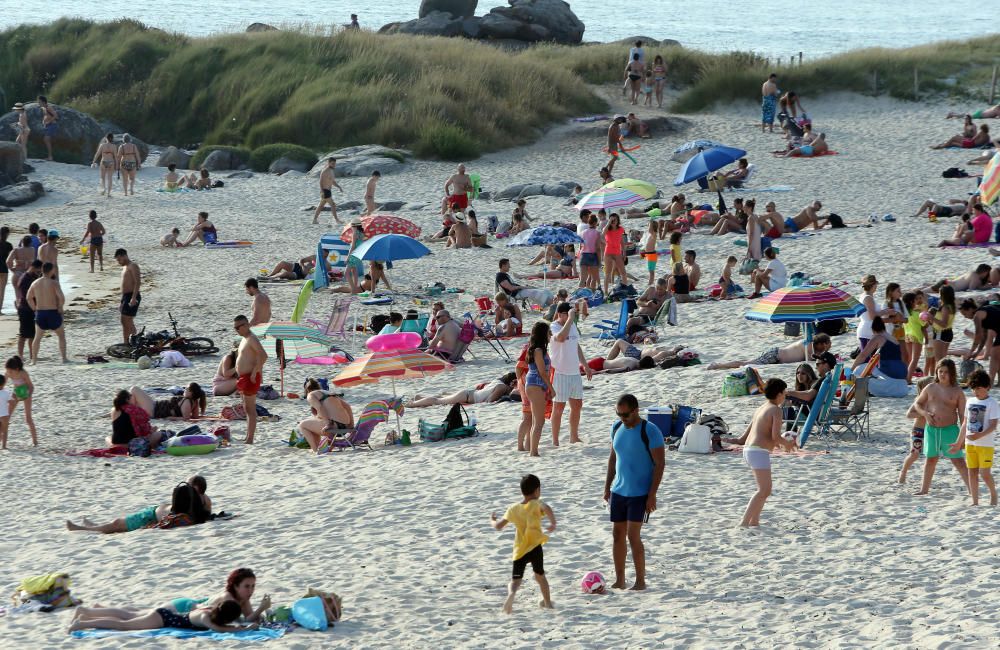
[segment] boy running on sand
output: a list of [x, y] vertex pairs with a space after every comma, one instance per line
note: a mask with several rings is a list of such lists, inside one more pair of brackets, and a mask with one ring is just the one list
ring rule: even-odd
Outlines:
[[966, 462], [969, 471], [968, 485], [973, 507], [978, 505], [980, 476], [990, 492], [990, 505], [996, 506], [998, 501], [996, 487], [991, 473], [994, 451], [994, 434], [1000, 414], [1000, 404], [990, 396], [991, 380], [989, 374], [982, 370], [977, 370], [970, 374], [968, 384], [975, 396], [966, 402], [963, 421], [958, 439], [948, 450], [954, 452], [965, 446]]
[[783, 425], [782, 404], [785, 400], [787, 384], [778, 378], [771, 378], [766, 383], [764, 392], [767, 402], [758, 407], [751, 422], [742, 436], [732, 442], [745, 445], [743, 449], [744, 460], [753, 472], [757, 485], [757, 490], [748, 503], [740, 527], [759, 527], [760, 514], [772, 490], [771, 464], [770, 455], [775, 446], [780, 446], [791, 452], [798, 447], [794, 438], [788, 439], [782, 436]]
[[962, 449], [952, 449], [959, 438], [959, 421], [964, 413], [966, 402], [963, 392], [957, 384], [957, 372], [954, 362], [950, 359], [944, 359], [938, 365], [936, 372], [937, 382], [926, 387], [920, 394], [914, 404], [914, 410], [926, 420], [923, 450], [925, 461], [922, 483], [917, 495], [928, 494], [939, 456], [949, 458], [968, 489], [969, 485], [968, 474]]
[[542, 595], [541, 608], [552, 608], [549, 585], [544, 574], [543, 551], [542, 546], [549, 538], [541, 531], [541, 520], [543, 516], [548, 518], [550, 522], [546, 530], [550, 533], [556, 529], [556, 520], [552, 509], [546, 504], [540, 501], [540, 480], [535, 476], [530, 474], [523, 477], [520, 484], [523, 500], [519, 503], [509, 506], [502, 519], [497, 519], [495, 513], [491, 513], [491, 524], [497, 530], [502, 530], [508, 523], [512, 523], [516, 529], [513, 554], [513, 569], [507, 597], [502, 608], [503, 612], [508, 614], [512, 613], [513, 601], [522, 581], [526, 566], [530, 562]]

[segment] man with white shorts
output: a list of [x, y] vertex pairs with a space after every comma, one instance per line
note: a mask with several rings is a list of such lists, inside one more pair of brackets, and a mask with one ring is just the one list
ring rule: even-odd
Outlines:
[[590, 381], [593, 372], [587, 362], [579, 343], [580, 333], [574, 322], [577, 310], [567, 302], [559, 304], [556, 310], [555, 321], [551, 325], [552, 336], [550, 346], [550, 353], [554, 375], [552, 383], [555, 391], [551, 421], [554, 446], [558, 446], [558, 438], [562, 414], [567, 402], [570, 406], [570, 443], [579, 442], [579, 426], [583, 401], [583, 383], [580, 371], [581, 365]]

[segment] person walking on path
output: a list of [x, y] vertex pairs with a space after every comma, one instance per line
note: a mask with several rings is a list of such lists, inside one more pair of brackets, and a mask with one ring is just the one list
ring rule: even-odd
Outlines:
[[580, 332], [575, 324], [576, 308], [567, 303], [561, 303], [556, 309], [556, 321], [551, 324], [551, 359], [554, 372], [552, 386], [554, 390], [553, 407], [551, 422], [553, 442], [553, 446], [558, 446], [562, 414], [568, 401], [570, 408], [569, 424], [571, 444], [581, 442], [579, 435], [579, 427], [583, 401], [583, 382], [580, 373], [580, 366], [585, 370], [588, 380], [592, 379], [593, 373], [579, 344]]
[[640, 418], [637, 399], [632, 394], [624, 394], [618, 399], [616, 411], [619, 420], [611, 427], [611, 444], [604, 490], [604, 499], [609, 508], [613, 531], [613, 555], [615, 578], [612, 588], [625, 589], [625, 567], [627, 552], [630, 546], [635, 569], [635, 581], [630, 590], [646, 590], [644, 545], [641, 539], [641, 527], [656, 508], [656, 495], [665, 469], [664, 437], [656, 425]]

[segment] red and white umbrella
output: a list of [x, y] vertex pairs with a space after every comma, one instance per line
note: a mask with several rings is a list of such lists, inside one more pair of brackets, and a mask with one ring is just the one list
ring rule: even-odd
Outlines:
[[[396, 216], [384, 214], [376, 214], [361, 218], [362, 228], [366, 239], [382, 234], [401, 234], [414, 238], [418, 238], [421, 232], [421, 228], [409, 220]], [[350, 244], [353, 240], [353, 228], [349, 223], [341, 232], [341, 239]]]

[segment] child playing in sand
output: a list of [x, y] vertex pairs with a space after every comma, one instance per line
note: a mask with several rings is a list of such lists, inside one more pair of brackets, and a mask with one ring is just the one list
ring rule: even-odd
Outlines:
[[546, 504], [540, 501], [540, 480], [535, 476], [530, 474], [523, 477], [520, 484], [523, 500], [509, 507], [502, 518], [498, 520], [495, 513], [491, 513], [491, 524], [497, 530], [502, 530], [508, 523], [512, 523], [516, 529], [514, 544], [512, 577], [502, 610], [509, 615], [512, 611], [514, 597], [522, 581], [526, 566], [530, 562], [543, 599], [539, 605], [543, 608], [552, 608], [549, 586], [544, 574], [543, 553], [542, 545], [549, 539], [541, 530], [541, 520], [543, 516], [548, 518], [549, 524], [546, 530], [550, 533], [556, 529], [556, 520], [552, 509]]
[[922, 485], [917, 495], [928, 494], [939, 457], [944, 456], [949, 459], [962, 478], [967, 488], [969, 484], [967, 468], [964, 459], [964, 451], [952, 447], [959, 438], [959, 421], [964, 413], [966, 400], [961, 388], [957, 385], [957, 371], [954, 362], [950, 359], [943, 359], [938, 365], [936, 370], [937, 382], [929, 385], [921, 392], [914, 404], [914, 410], [926, 420], [923, 450], [925, 458]]
[[734, 256], [729, 256], [720, 277], [719, 282], [721, 288], [720, 299], [731, 299], [741, 292], [742, 288], [733, 281], [732, 275], [739, 260]]
[[[782, 436], [783, 422], [782, 405], [785, 399], [787, 384], [778, 378], [771, 378], [766, 382], [764, 392], [767, 402], [758, 407], [751, 422], [742, 436], [732, 442], [745, 445], [743, 449], [744, 460], [753, 472], [757, 486], [757, 490], [748, 503], [740, 527], [758, 527], [760, 515], [766, 501], [772, 490], [771, 465], [770, 455], [775, 446], [780, 446], [791, 452], [798, 447], [794, 438], [786, 438]], [[789, 433], [794, 436], [794, 432]]]
[[988, 373], [982, 370], [977, 370], [969, 375], [968, 386], [974, 393], [974, 397], [966, 401], [963, 421], [957, 441], [949, 447], [949, 451], [957, 453], [964, 445], [968, 472], [968, 486], [973, 506], [978, 506], [979, 498], [979, 480], [980, 476], [990, 492], [990, 505], [994, 506], [998, 504], [996, 487], [991, 472], [995, 445], [994, 436], [1000, 414], [1000, 404], [990, 396], [991, 379]]
[[0, 449], [7, 450], [7, 439], [9, 420], [10, 403], [12, 400], [12, 393], [5, 389], [6, 377], [0, 374]]
[[172, 231], [161, 238], [161, 246], [166, 247], [180, 247], [181, 245], [178, 239], [180, 235], [180, 229], [175, 227]]
[[25, 369], [21, 357], [15, 355], [6, 361], [5, 368], [5, 380], [10, 382], [13, 399], [9, 401], [9, 415], [13, 413], [18, 403], [24, 402], [24, 409], [25, 421], [29, 428], [33, 446], [37, 446], [37, 435], [31, 412], [33, 391], [34, 387], [29, 375]]

